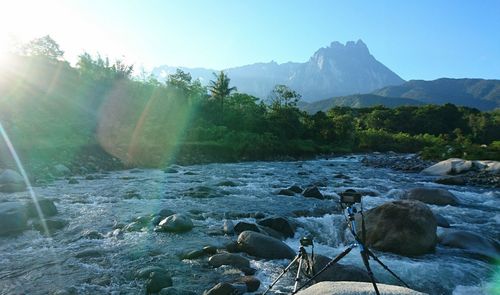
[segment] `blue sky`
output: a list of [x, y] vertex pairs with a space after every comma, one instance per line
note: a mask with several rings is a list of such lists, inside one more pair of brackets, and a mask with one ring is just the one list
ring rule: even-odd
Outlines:
[[165, 64], [174, 66], [203, 67], [218, 69], [274, 60], [280, 63], [289, 61], [304, 62], [319, 48], [327, 46], [333, 41], [363, 40], [376, 58], [405, 79], [434, 79], [442, 77], [470, 77], [500, 79], [500, 1], [489, 0], [475, 1], [382, 1], [341, 1], [243, 0], [156, 1], [114, 0], [48, 1], [18, 1], [1, 1], [0, 10], [4, 13], [0, 19], [0, 40], [14, 37], [21, 40], [49, 34], [60, 44], [68, 60], [74, 61], [77, 55], [85, 51], [106, 55], [112, 58], [123, 58], [138, 65], [149, 67]]

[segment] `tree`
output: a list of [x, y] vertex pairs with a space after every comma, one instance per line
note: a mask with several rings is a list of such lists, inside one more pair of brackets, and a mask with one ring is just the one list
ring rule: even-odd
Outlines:
[[271, 92], [270, 97], [269, 95], [270, 105], [271, 109], [276, 110], [283, 108], [296, 108], [297, 104], [301, 98], [301, 95], [287, 86], [285, 85], [276, 85], [274, 89]]
[[168, 76], [166, 83], [168, 86], [176, 88], [180, 90], [187, 91], [185, 92], [189, 91], [190, 86], [192, 79], [191, 74], [187, 73], [180, 69], [176, 69], [176, 73]]
[[220, 105], [221, 115], [221, 123], [223, 122], [224, 112], [224, 102], [225, 98], [229, 96], [232, 92], [237, 90], [236, 87], [229, 87], [230, 79], [222, 70], [219, 74], [213, 73], [216, 79], [215, 81], [211, 80], [208, 88], [212, 96], [215, 101], [219, 101]]
[[60, 48], [56, 41], [52, 39], [48, 34], [46, 36], [34, 39], [27, 43], [28, 44], [23, 45], [21, 50], [24, 55], [31, 56], [42, 56], [50, 58], [56, 60], [61, 59], [64, 53]]

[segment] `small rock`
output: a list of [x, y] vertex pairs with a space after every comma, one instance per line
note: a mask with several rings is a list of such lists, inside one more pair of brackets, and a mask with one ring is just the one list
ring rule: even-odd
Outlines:
[[53, 201], [49, 199], [41, 198], [39, 198], [35, 201], [29, 201], [26, 205], [28, 217], [39, 217], [39, 214], [37, 208], [37, 204], [41, 212], [42, 216], [43, 217], [50, 217], [55, 215], [59, 212], [58, 211]]
[[56, 164], [52, 169], [52, 173], [56, 176], [64, 176], [69, 175], [71, 174], [71, 170], [69, 168], [62, 164]]
[[204, 248], [202, 249], [204, 253], [211, 255], [213, 255], [217, 253], [217, 248], [213, 246], [204, 246], [206, 247], [202, 247]]
[[238, 234], [244, 231], [251, 231], [258, 232], [260, 233], [261, 231], [257, 225], [253, 223], [243, 222], [238, 222], [234, 227], [234, 232], [238, 233]]
[[101, 257], [103, 254], [102, 250], [98, 249], [88, 249], [76, 253], [75, 256], [77, 258], [90, 258]]
[[444, 230], [439, 236], [439, 243], [445, 246], [463, 249], [469, 253], [478, 255], [489, 258], [493, 260], [497, 260], [500, 259], [500, 243], [496, 241], [475, 233], [466, 231], [458, 230]]
[[464, 177], [458, 176], [453, 176], [449, 177], [445, 177], [435, 180], [435, 183], [449, 185], [465, 185], [466, 183], [466, 181]]
[[232, 295], [241, 294], [236, 287], [228, 283], [220, 283], [211, 288], [211, 289], [204, 292], [203, 295]]
[[291, 190], [287, 189], [282, 189], [276, 194], [281, 195], [290, 196], [294, 196], [295, 194], [295, 192]]
[[68, 221], [58, 218], [53, 218], [49, 219], [44, 219], [42, 223], [42, 221], [38, 219], [33, 222], [33, 227], [37, 230], [41, 232], [45, 232], [44, 223], [49, 231], [49, 235], [50, 234], [67, 226], [68, 222]]
[[202, 250], [193, 250], [189, 252], [183, 255], [182, 254], [182, 259], [185, 259], [192, 260], [200, 258], [206, 255], [206, 253]]
[[309, 187], [304, 190], [303, 195], [304, 197], [309, 198], [314, 198], [323, 200], [324, 198], [324, 197], [316, 186], [312, 186], [314, 187]]
[[406, 192], [402, 199], [415, 200], [420, 201], [424, 203], [444, 206], [447, 205], [459, 205], [460, 203], [457, 197], [448, 191], [443, 189], [435, 188], [431, 188], [422, 187], [418, 188], [414, 188]]
[[238, 184], [232, 181], [222, 181], [215, 185], [218, 186], [234, 187], [238, 186]]
[[183, 214], [174, 214], [162, 220], [155, 229], [155, 231], [160, 231], [160, 232], [164, 231], [169, 232], [179, 232], [177, 233], [189, 231], [194, 227], [194, 225], [191, 219], [187, 216]]
[[435, 216], [437, 222], [437, 226], [445, 228], [450, 228], [450, 225], [448, 221], [445, 217], [440, 214], [434, 212], [434, 216]]
[[238, 248], [243, 251], [253, 256], [261, 258], [272, 259], [282, 259], [286, 258], [290, 259], [295, 256], [295, 252], [287, 245], [281, 241], [275, 238], [251, 231], [243, 231], [238, 237]]
[[93, 240], [99, 239], [103, 239], [104, 237], [105, 236], [95, 230], [86, 230], [81, 234], [81, 238]]
[[25, 207], [19, 202], [16, 201], [12, 202], [6, 202], [0, 203], [0, 236], [4, 236], [12, 234], [16, 234], [24, 231], [27, 227], [27, 216]]
[[286, 237], [293, 237], [295, 234], [295, 228], [289, 220], [283, 217], [269, 217], [258, 221], [258, 224], [264, 226], [268, 227], [282, 234]]
[[237, 282], [246, 284], [247, 292], [256, 292], [259, 288], [261, 284], [261, 283], [258, 279], [253, 276], [242, 276]]
[[222, 253], [211, 256], [208, 261], [208, 262], [211, 266], [216, 268], [221, 266], [224, 265], [228, 265], [233, 266], [237, 268], [250, 267], [250, 261], [246, 258], [242, 256], [237, 254], [227, 253]]
[[177, 170], [173, 168], [166, 168], [164, 171], [164, 173], [173, 174], [178, 173], [178, 170]]
[[234, 224], [231, 220], [224, 220], [223, 225], [223, 230], [225, 234], [233, 234], [235, 233]]
[[300, 186], [294, 185], [290, 187], [287, 190], [291, 191], [295, 193], [298, 193], [299, 194], [303, 192], [303, 190]]
[[17, 172], [13, 170], [9, 169], [4, 169], [0, 174], [0, 192], [10, 193], [17, 192], [25, 191], [26, 189], [26, 185], [23, 177]]

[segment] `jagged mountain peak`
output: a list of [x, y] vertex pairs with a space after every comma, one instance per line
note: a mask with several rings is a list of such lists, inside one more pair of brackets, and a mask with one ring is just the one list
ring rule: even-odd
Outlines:
[[[344, 44], [334, 41], [329, 46], [318, 49], [307, 62], [301, 63], [290, 62], [281, 64], [271, 61], [267, 63], [258, 63], [232, 68], [224, 69], [231, 79], [231, 84], [237, 87], [239, 91], [254, 95], [261, 98], [266, 98], [276, 84], [284, 84], [301, 93], [304, 101], [313, 101], [335, 96], [362, 93], [367, 93], [386, 86], [403, 84], [404, 80], [375, 59], [370, 53], [367, 45], [361, 40], [349, 41]], [[158, 72], [161, 67], [154, 69], [153, 73]], [[192, 74], [193, 78], [198, 77]]]

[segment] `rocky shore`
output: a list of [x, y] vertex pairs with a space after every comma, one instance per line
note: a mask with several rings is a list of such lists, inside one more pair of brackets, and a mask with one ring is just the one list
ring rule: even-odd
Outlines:
[[374, 153], [366, 156], [362, 159], [362, 163], [367, 166], [378, 168], [387, 168], [395, 170], [413, 173], [422, 173], [428, 175], [436, 176], [435, 182], [440, 184], [453, 185], [464, 185], [477, 186], [489, 188], [500, 188], [500, 166], [499, 162], [493, 161], [471, 161], [460, 159], [449, 159], [438, 163], [434, 161], [425, 160], [415, 154], [399, 154], [390, 152], [388, 153]]

